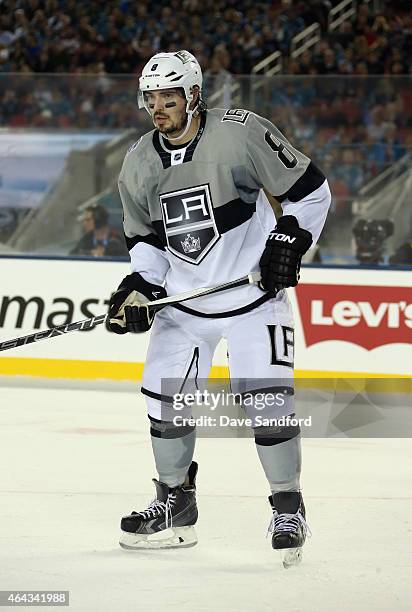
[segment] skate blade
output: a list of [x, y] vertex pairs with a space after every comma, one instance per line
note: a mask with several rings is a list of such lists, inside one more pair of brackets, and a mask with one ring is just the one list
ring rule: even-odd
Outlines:
[[185, 527], [179, 527], [169, 528], [153, 534], [148, 535], [144, 534], [135, 534], [122, 531], [119, 543], [122, 548], [131, 550], [154, 549], [161, 549], [186, 548], [191, 547], [197, 544], [197, 537], [196, 532], [193, 526], [187, 526]]
[[282, 549], [278, 552], [280, 552], [283, 565], [286, 569], [300, 564], [302, 560], [302, 547]]

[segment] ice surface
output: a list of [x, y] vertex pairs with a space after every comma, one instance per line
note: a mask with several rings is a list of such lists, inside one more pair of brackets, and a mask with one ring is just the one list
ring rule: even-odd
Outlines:
[[146, 507], [154, 492], [150, 477], [155, 476], [144, 401], [136, 391], [75, 389], [10, 386], [0, 386], [0, 589], [70, 590], [70, 610], [77, 611], [227, 611], [372, 611], [411, 610], [412, 593], [411, 460], [412, 443], [410, 439], [304, 439], [303, 488], [312, 538], [306, 542], [302, 566], [285, 570], [265, 535], [270, 516], [267, 486], [252, 439], [199, 439], [197, 444], [199, 521], [197, 527], [199, 544], [192, 549], [153, 551], [124, 551], [117, 545], [119, 520], [123, 514]]

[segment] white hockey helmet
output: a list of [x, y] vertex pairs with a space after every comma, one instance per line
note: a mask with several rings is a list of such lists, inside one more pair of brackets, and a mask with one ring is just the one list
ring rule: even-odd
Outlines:
[[157, 90], [183, 88], [187, 103], [186, 112], [189, 112], [189, 107], [193, 100], [193, 89], [196, 85], [199, 89], [199, 101], [202, 87], [203, 78], [201, 68], [195, 57], [190, 52], [183, 50], [173, 52], [164, 52], [154, 55], [144, 67], [139, 81], [138, 100], [139, 108], [144, 108], [151, 114], [144, 97], [145, 92]]

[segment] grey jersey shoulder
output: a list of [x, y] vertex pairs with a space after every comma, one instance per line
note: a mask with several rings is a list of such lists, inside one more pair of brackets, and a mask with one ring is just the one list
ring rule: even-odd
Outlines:
[[247, 126], [253, 113], [246, 109], [227, 109], [216, 108], [208, 110], [208, 121], [215, 125], [219, 124], [219, 127], [225, 131], [235, 134], [237, 133], [242, 134]]
[[152, 130], [142, 136], [134, 143], [130, 146], [125, 155], [119, 177], [119, 181], [127, 182], [137, 179], [137, 168], [141, 169], [145, 166], [144, 162], [148, 160], [150, 162], [154, 159], [155, 151], [153, 145], [153, 134], [155, 130]]
[[140, 137], [138, 140], [129, 147], [126, 153], [124, 160], [125, 161], [129, 158], [135, 159], [138, 158], [140, 159], [150, 153], [153, 149], [153, 135], [155, 131], [154, 129]]
[[227, 149], [229, 148], [231, 152], [231, 156], [236, 158], [236, 163], [243, 163], [246, 153], [249, 125], [253, 113], [245, 109], [227, 109], [216, 108], [208, 110], [207, 119], [207, 130], [212, 137], [214, 142], [220, 149], [223, 155], [227, 155]]
[[267, 130], [274, 131], [280, 135], [279, 129], [267, 119], [253, 112], [246, 109], [227, 109], [215, 108], [208, 111], [208, 121], [211, 127], [219, 128], [221, 132], [231, 138], [245, 142], [249, 139], [249, 132]]
[[295, 148], [272, 122], [265, 118], [245, 109], [214, 109], [210, 112], [211, 126], [224, 152], [224, 146], [231, 146], [235, 156], [245, 167], [256, 188], [266, 188], [273, 196], [284, 196], [305, 172], [310, 162], [309, 158]]

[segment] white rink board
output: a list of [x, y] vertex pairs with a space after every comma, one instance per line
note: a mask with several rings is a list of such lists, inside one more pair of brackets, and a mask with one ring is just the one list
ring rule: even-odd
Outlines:
[[[130, 273], [129, 263], [119, 262], [60, 260], [40, 260], [2, 259], [1, 265], [5, 279], [0, 290], [3, 296], [21, 296], [26, 300], [38, 296], [44, 301], [44, 314], [39, 325], [34, 327], [37, 308], [34, 304], [28, 305], [21, 328], [16, 328], [18, 305], [9, 305], [6, 319], [0, 328], [1, 338], [7, 339], [25, 335], [48, 328], [47, 317], [52, 313], [61, 310], [67, 311], [67, 306], [61, 303], [53, 304], [54, 300], [61, 297], [71, 300], [74, 307], [73, 322], [108, 312], [105, 302], [117, 287], [124, 276]], [[72, 332], [65, 335], [0, 353], [0, 357], [31, 357], [47, 359], [101, 360], [108, 361], [143, 361], [148, 341], [148, 334], [119, 336], [108, 332], [103, 324], [88, 332]], [[90, 315], [82, 313], [81, 306], [88, 300], [95, 300], [89, 304]], [[56, 316], [53, 322], [56, 326], [68, 322], [66, 318]]]
[[[410, 271], [346, 269], [304, 268], [297, 290], [288, 290], [295, 312], [296, 334], [295, 366], [299, 371], [346, 372], [377, 374], [410, 375], [412, 370], [412, 276]], [[25, 259], [1, 258], [0, 309], [0, 339], [6, 340], [48, 328], [50, 323], [57, 325], [105, 313], [107, 308], [105, 302], [124, 276], [129, 273], [129, 264], [124, 262]], [[10, 358], [25, 358], [119, 362], [144, 362], [150, 334], [118, 336], [108, 333], [102, 325], [92, 331], [72, 333], [0, 353], [0, 360]], [[225, 347], [221, 344], [216, 352], [214, 364], [226, 365]], [[36, 298], [23, 311], [17, 301], [8, 304], [8, 300], [17, 297], [26, 301]], [[72, 307], [73, 311], [69, 320], [67, 314]]]

